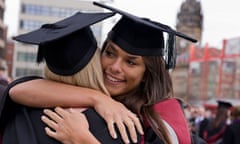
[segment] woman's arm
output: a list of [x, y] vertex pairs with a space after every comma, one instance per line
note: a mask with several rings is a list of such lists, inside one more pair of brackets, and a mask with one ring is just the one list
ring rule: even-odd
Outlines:
[[55, 82], [50, 80], [42, 79], [34, 79], [36, 80], [27, 81], [16, 85], [10, 89], [9, 94], [12, 100], [20, 104], [21, 104], [33, 107], [54, 107], [58, 106], [67, 107], [77, 107], [81, 106], [82, 107], [86, 106], [91, 107], [100, 100], [102, 100], [98, 98], [102, 96], [102, 99], [110, 99], [110, 98], [99, 91], [98, 91], [91, 89], [76, 86], [64, 84], [59, 82]]
[[100, 144], [100, 142], [93, 136], [89, 130], [89, 125], [87, 120], [84, 114], [83, 114], [78, 110], [71, 109], [67, 110], [58, 107], [56, 108], [55, 109], [56, 113], [50, 110], [44, 110], [44, 113], [49, 117], [43, 116], [41, 117], [42, 121], [49, 126], [45, 128], [47, 135], [59, 141], [60, 141], [64, 144]]
[[114, 124], [116, 124], [120, 131], [121, 136], [126, 142], [128, 139], [127, 133], [125, 127], [127, 127], [130, 134], [132, 140], [137, 141], [136, 130], [141, 134], [143, 134], [142, 126], [137, 116], [126, 108], [124, 105], [114, 100], [110, 97], [105, 95], [99, 91], [95, 90], [61, 83], [48, 80], [40, 79], [36, 79], [38, 80], [33, 80], [18, 84], [11, 88], [9, 93], [11, 98], [16, 102], [25, 105], [35, 107], [54, 107], [58, 106], [65, 107], [93, 107], [101, 116], [106, 122], [108, 126], [109, 131], [113, 138], [117, 137], [114, 127]]

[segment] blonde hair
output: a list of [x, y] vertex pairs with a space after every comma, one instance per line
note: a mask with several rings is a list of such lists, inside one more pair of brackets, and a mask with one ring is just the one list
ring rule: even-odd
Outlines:
[[102, 68], [100, 60], [100, 50], [98, 47], [94, 55], [90, 61], [83, 69], [72, 75], [68, 76], [59, 75], [55, 73], [52, 72], [46, 65], [45, 68], [44, 74], [46, 79], [48, 79], [52, 80], [69, 84], [83, 87], [90, 88], [101, 91], [107, 95], [111, 96], [110, 95], [105, 86], [103, 80], [103, 75]]

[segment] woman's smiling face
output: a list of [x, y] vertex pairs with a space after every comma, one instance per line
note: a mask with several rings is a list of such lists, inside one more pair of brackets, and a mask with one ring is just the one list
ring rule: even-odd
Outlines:
[[103, 65], [104, 81], [105, 85], [112, 96], [114, 96], [124, 94], [129, 92], [139, 86], [143, 78], [144, 74], [146, 68], [142, 56], [138, 56], [129, 54], [122, 50], [122, 49], [112, 42], [108, 42], [102, 54], [101, 59], [102, 67]]

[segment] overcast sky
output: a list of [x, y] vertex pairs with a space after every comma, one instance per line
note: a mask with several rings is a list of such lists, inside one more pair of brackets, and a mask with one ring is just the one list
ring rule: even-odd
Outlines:
[[[207, 43], [211, 46], [215, 46], [216, 47], [221, 48], [223, 38], [224, 39], [228, 39], [238, 37], [240, 37], [240, 0], [201, 0], [201, 4], [204, 18], [203, 25], [203, 44]], [[174, 28], [176, 24], [176, 15], [180, 8], [181, 4], [184, 0], [115, 0], [116, 4], [113, 6], [117, 6], [119, 9], [126, 10], [129, 12], [142, 17], [147, 17], [165, 24], [167, 24]], [[6, 0], [6, 10], [4, 22], [8, 27], [8, 38], [16, 34], [17, 26], [18, 19], [17, 19], [19, 8], [19, 0]]]

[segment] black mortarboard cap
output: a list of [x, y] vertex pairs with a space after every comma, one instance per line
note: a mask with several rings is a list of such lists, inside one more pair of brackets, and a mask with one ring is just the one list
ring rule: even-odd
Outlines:
[[24, 34], [14, 37], [14, 41], [15, 40], [26, 43], [39, 45], [37, 60], [37, 62], [41, 62], [45, 59], [46, 63], [51, 71], [57, 74], [62, 75], [71, 75], [77, 72], [83, 68], [89, 62], [93, 55], [97, 47], [97, 43], [95, 38], [90, 27], [90, 25], [94, 24], [98, 22], [114, 15], [114, 13], [85, 13], [79, 12], [71, 16], [66, 18], [62, 20], [52, 24], [44, 24], [40, 29]]
[[224, 101], [220, 100], [217, 101], [218, 105], [218, 108], [227, 108], [228, 109], [232, 107], [232, 104], [229, 102]]
[[[107, 9], [122, 15], [122, 18], [118, 22], [113, 28], [108, 37], [111, 40], [123, 49], [128, 52], [135, 55], [150, 56], [158, 56], [160, 55], [165, 56], [167, 69], [175, 67], [176, 56], [175, 43], [175, 35], [194, 42], [198, 42], [196, 40], [181, 33], [174, 30], [170, 27], [166, 25], [153, 21], [149, 19], [143, 18], [138, 17], [123, 11], [97, 2], [92, 3], [96, 5]], [[167, 45], [165, 48], [163, 33], [164, 32], [168, 33], [169, 37], [168, 38]]]

